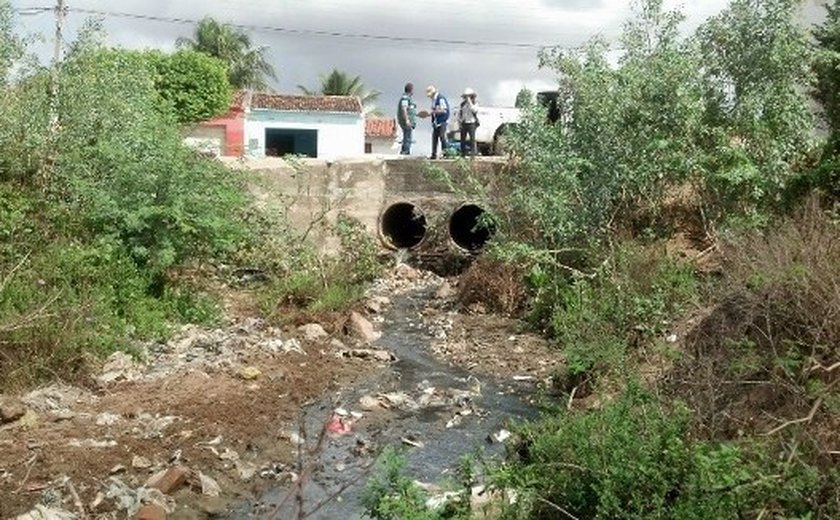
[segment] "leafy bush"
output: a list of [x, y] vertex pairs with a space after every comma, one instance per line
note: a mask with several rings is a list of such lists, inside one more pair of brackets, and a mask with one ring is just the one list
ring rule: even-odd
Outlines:
[[814, 468], [797, 464], [788, 466], [759, 444], [706, 443], [691, 441], [689, 414], [682, 406], [667, 407], [648, 394], [632, 387], [619, 398], [596, 411], [559, 414], [520, 427], [517, 444], [511, 448], [512, 460], [500, 467], [496, 475], [497, 486], [515, 489], [520, 499], [506, 512], [509, 518], [558, 518], [573, 515], [577, 518], [602, 519], [695, 518], [728, 518], [751, 517], [764, 510], [786, 517], [809, 514], [821, 507]]
[[362, 498], [362, 504], [367, 514], [372, 518], [378, 520], [433, 520], [441, 518], [438, 514], [428, 510], [425, 505], [428, 496], [416, 483], [405, 474], [406, 461], [394, 448], [388, 448], [379, 457], [374, 475], [368, 482]]
[[582, 380], [626, 367], [629, 356], [647, 346], [652, 339], [664, 333], [672, 318], [698, 298], [699, 283], [692, 267], [686, 263], [667, 257], [663, 247], [652, 246], [642, 247], [625, 245], [610, 255], [611, 262], [605, 265], [591, 277], [577, 277], [567, 281], [559, 281], [550, 328], [563, 351], [566, 361], [564, 374], [559, 374], [558, 384], [567, 390]]

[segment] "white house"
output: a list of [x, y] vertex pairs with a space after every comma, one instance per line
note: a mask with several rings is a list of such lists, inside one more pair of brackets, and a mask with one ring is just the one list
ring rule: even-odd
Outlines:
[[253, 157], [280, 156], [291, 154], [328, 159], [359, 156], [365, 151], [365, 123], [360, 98], [352, 96], [314, 96], [253, 93], [246, 109], [244, 129], [245, 154]]
[[395, 154], [399, 152], [399, 143], [396, 139], [396, 121], [394, 118], [376, 117], [368, 117], [365, 122], [365, 153], [371, 154], [386, 155]]

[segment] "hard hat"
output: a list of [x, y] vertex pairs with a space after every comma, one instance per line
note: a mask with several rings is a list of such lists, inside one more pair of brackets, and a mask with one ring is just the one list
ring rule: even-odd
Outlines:
[[437, 91], [436, 87], [432, 85], [429, 85], [426, 90], [426, 95], [429, 96], [433, 96]]
[[476, 95], [476, 93], [473, 89], [468, 87], [468, 88], [465, 89], [462, 95], [462, 97], [472, 96]]

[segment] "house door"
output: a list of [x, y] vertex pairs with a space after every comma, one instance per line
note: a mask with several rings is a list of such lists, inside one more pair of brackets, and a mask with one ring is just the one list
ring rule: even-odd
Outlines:
[[265, 134], [265, 156], [272, 156], [297, 155], [315, 158], [318, 154], [318, 130], [290, 129], [266, 129]]

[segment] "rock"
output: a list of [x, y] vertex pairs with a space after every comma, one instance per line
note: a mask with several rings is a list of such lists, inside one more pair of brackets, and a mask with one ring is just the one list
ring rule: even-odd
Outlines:
[[96, 425], [101, 426], [110, 426], [116, 424], [121, 421], [121, 416], [119, 415], [108, 413], [102, 413], [97, 416]]
[[452, 298], [456, 295], [456, 292], [448, 281], [445, 281], [438, 289], [435, 294], [435, 298], [442, 300], [448, 300]]
[[167, 515], [165, 510], [162, 506], [155, 504], [147, 504], [140, 508], [137, 514], [137, 520], [166, 520]]
[[53, 509], [40, 504], [31, 511], [25, 514], [17, 516], [15, 520], [73, 520], [77, 517], [75, 514], [65, 511], [57, 509]]
[[237, 372], [238, 377], [244, 380], [254, 380], [259, 378], [263, 374], [258, 368], [251, 366], [248, 367], [245, 367], [239, 370], [238, 374]]
[[202, 513], [208, 517], [220, 517], [224, 516], [227, 510], [227, 502], [223, 498], [215, 497], [202, 497], [198, 502], [198, 506]]
[[366, 395], [359, 399], [359, 404], [362, 409], [366, 411], [372, 411], [381, 408], [380, 400], [370, 395]]
[[242, 481], [250, 481], [255, 475], [258, 469], [257, 466], [251, 463], [239, 460], [235, 462], [236, 470], [239, 476]]
[[119, 381], [132, 381], [139, 378], [141, 372], [138, 365], [132, 357], [123, 352], [114, 352], [108, 359], [102, 370], [102, 374], [95, 379], [101, 384], [105, 385]]
[[371, 343], [377, 340], [382, 335], [375, 331], [372, 323], [360, 314], [354, 311], [350, 315], [347, 327], [349, 334], [355, 337], [365, 343]]
[[391, 301], [387, 297], [381, 296], [375, 296], [366, 301], [365, 308], [372, 313], [376, 314], [380, 314], [384, 307], [390, 305]]
[[336, 338], [333, 338], [330, 342], [330, 347], [337, 350], [344, 350], [347, 346], [342, 342]]
[[146, 483], [146, 487], [156, 489], [166, 495], [176, 491], [186, 483], [190, 474], [190, 470], [183, 466], [177, 465], [171, 467], [167, 470], [159, 473], [150, 478]]
[[213, 497], [217, 497], [221, 495], [221, 489], [218, 483], [212, 478], [208, 476], [203, 473], [199, 472], [198, 475], [200, 483], [201, 489], [203, 495]]
[[21, 400], [29, 409], [44, 413], [52, 413], [69, 409], [72, 405], [82, 403], [91, 403], [95, 402], [97, 398], [91, 393], [85, 390], [65, 385], [53, 385], [35, 390], [25, 395]]
[[328, 337], [328, 334], [325, 330], [320, 324], [315, 323], [311, 323], [298, 327], [298, 332], [302, 334], [304, 339], [307, 341], [314, 342]]
[[419, 271], [405, 264], [399, 264], [394, 268], [393, 272], [396, 277], [400, 279], [407, 280], [411, 281], [419, 279], [421, 275]]
[[132, 460], [132, 467], [136, 469], [147, 469], [152, 467], [152, 462], [148, 459], [139, 455], [135, 455]]
[[119, 464], [115, 466], [108, 472], [112, 475], [114, 475], [120, 473], [124, 473], [127, 469], [125, 465]]
[[39, 422], [39, 418], [37, 414], [31, 410], [27, 410], [25, 414], [18, 420], [17, 424], [21, 427], [26, 430], [32, 430], [37, 426]]
[[20, 400], [11, 398], [0, 398], [0, 424], [5, 424], [17, 421], [23, 417], [26, 413], [26, 409]]

